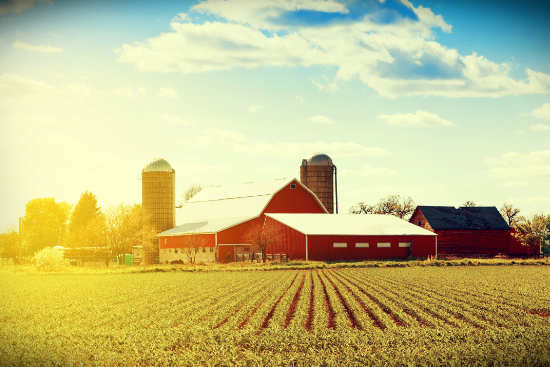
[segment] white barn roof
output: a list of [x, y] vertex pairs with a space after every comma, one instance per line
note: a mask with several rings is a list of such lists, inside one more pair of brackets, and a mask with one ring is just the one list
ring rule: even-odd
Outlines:
[[385, 215], [373, 214], [369, 215], [353, 214], [289, 214], [283, 213], [272, 214], [266, 213], [266, 215], [302, 233], [309, 235], [428, 235], [435, 236], [436, 234], [427, 230], [391, 215]]
[[[285, 178], [266, 182], [253, 182], [241, 184], [213, 187], [207, 187], [203, 189], [188, 201], [183, 204], [181, 208], [176, 208], [176, 224], [180, 225], [188, 223], [207, 222], [217, 219], [238, 218], [244, 218], [251, 219], [259, 216], [266, 207], [273, 196], [276, 193], [292, 182], [295, 181], [309, 191], [309, 189], [301, 184], [298, 180]], [[322, 202], [318, 201], [321, 206]]]
[[234, 217], [230, 218], [225, 218], [213, 219], [205, 220], [197, 222], [190, 222], [180, 225], [168, 230], [162, 232], [157, 235], [158, 237], [175, 236], [179, 236], [185, 234], [208, 233], [214, 233], [233, 226], [244, 222], [250, 219], [250, 217]]

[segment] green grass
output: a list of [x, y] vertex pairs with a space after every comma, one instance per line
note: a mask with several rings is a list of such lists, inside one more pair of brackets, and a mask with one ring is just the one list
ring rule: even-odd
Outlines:
[[524, 265], [545, 266], [550, 265], [550, 257], [540, 258], [522, 259], [468, 258], [448, 260], [435, 259], [421, 260], [381, 260], [328, 262], [318, 261], [300, 261], [255, 263], [249, 262], [240, 262], [225, 264], [186, 264], [134, 266], [112, 265], [108, 267], [100, 266], [59, 266], [47, 269], [39, 269], [32, 265], [0, 265], [0, 272], [29, 272], [52, 273], [50, 272], [75, 274], [84, 273], [102, 274], [107, 273], [138, 273], [161, 272], [207, 272], [256, 271], [293, 270], [327, 269], [346, 268], [376, 268], [399, 267], [426, 267], [473, 266], [497, 266]]
[[[258, 271], [179, 271], [185, 267], [157, 267], [165, 271], [142, 273], [40, 273], [33, 270], [0, 272], [0, 365], [276, 365], [285, 364], [308, 365], [534, 365], [550, 365], [550, 266], [490, 266], [484, 259], [483, 266], [427, 266], [343, 268], [335, 264], [287, 263], [288, 270]], [[213, 267], [217, 270], [237, 270], [238, 266]], [[293, 268], [317, 265], [320, 269]], [[267, 265], [246, 267], [265, 270]], [[345, 263], [350, 266], [363, 263]]]

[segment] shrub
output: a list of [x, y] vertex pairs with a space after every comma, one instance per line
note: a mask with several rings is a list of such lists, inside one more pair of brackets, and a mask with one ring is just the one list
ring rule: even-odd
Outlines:
[[55, 249], [51, 247], [47, 247], [35, 253], [33, 257], [33, 262], [39, 270], [53, 270], [67, 264], [65, 258], [64, 260], [63, 252]]

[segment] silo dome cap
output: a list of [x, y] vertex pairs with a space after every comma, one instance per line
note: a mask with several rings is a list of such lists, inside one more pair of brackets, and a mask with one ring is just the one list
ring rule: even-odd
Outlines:
[[171, 166], [165, 159], [160, 158], [156, 159], [155, 159], [148, 164], [144, 167], [143, 172], [170, 172], [173, 170]]
[[311, 165], [332, 165], [332, 161], [330, 157], [328, 155], [324, 154], [316, 154], [309, 159], [308, 164]]

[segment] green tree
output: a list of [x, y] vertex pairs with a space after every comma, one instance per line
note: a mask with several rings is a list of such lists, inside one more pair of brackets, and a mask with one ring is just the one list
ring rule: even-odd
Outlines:
[[56, 202], [54, 198], [38, 198], [30, 201], [26, 204], [25, 215], [22, 222], [22, 245], [23, 255], [28, 256], [43, 248], [57, 245], [63, 243], [66, 230], [67, 221], [71, 207], [67, 202]]
[[86, 190], [81, 196], [71, 215], [69, 223], [69, 231], [67, 239], [67, 244], [72, 247], [86, 247], [84, 246], [100, 247], [105, 245], [105, 217], [98, 205], [95, 195]]
[[19, 256], [20, 244], [20, 238], [19, 233], [13, 230], [11, 230], [6, 233], [0, 233], [0, 257], [9, 258], [16, 260]]
[[548, 250], [550, 239], [550, 215], [536, 214], [530, 219], [524, 217], [520, 217], [517, 222], [516, 227], [517, 231], [515, 235], [520, 239], [520, 241], [526, 245], [532, 245], [539, 243]]
[[155, 233], [150, 222], [150, 218], [143, 209], [141, 205], [122, 205], [107, 210], [106, 221], [106, 240], [113, 256], [131, 252], [132, 246], [139, 245], [143, 246], [144, 252], [153, 250], [153, 246], [159, 243], [155, 240]]

